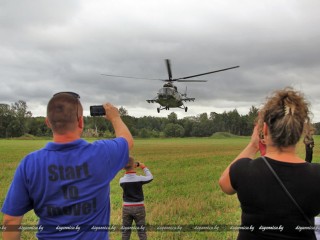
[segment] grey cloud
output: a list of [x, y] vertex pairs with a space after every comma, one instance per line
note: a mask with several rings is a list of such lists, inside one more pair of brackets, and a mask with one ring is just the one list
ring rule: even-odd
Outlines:
[[[203, 76], [209, 82], [198, 84], [177, 83], [179, 91], [184, 92], [187, 85], [189, 97], [196, 97], [196, 102], [188, 103], [190, 113], [197, 113], [203, 109], [219, 111], [235, 108], [248, 109], [253, 105], [259, 105], [267, 94], [278, 88], [293, 86], [304, 91], [311, 101], [314, 109], [318, 108], [319, 102], [317, 96], [319, 69], [319, 49], [320, 31], [315, 26], [320, 17], [316, 10], [320, 7], [319, 1], [248, 1], [197, 1], [146, 1], [134, 2], [125, 0], [115, 1], [38, 1], [14, 1], [1, 1], [0, 12], [0, 102], [11, 103], [21, 99], [26, 99], [30, 106], [45, 106], [52, 93], [66, 90], [79, 92], [85, 107], [107, 101], [124, 106], [129, 110], [139, 109], [139, 114], [160, 116], [156, 113], [157, 104], [149, 104], [144, 100], [154, 98], [158, 90], [163, 84], [161, 81], [104, 77], [101, 73], [147, 78], [167, 78], [167, 74], [164, 59], [171, 58], [174, 78], [240, 65], [239, 69]], [[177, 109], [178, 116], [186, 116], [183, 110]]]

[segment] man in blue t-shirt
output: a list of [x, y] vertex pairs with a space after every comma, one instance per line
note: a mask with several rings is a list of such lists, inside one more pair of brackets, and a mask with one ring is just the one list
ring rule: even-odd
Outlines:
[[106, 113], [105, 118], [111, 122], [115, 131], [116, 138], [109, 140], [100, 140], [90, 143], [80, 138], [84, 127], [83, 110], [78, 94], [70, 92], [61, 92], [54, 95], [48, 103], [46, 123], [53, 133], [53, 142], [49, 142], [44, 148], [29, 154], [20, 162], [2, 208], [4, 214], [3, 225], [7, 230], [3, 232], [3, 239], [20, 239], [20, 232], [18, 228], [21, 224], [24, 214], [33, 209], [39, 219], [37, 235], [38, 239], [109, 239], [107, 230], [97, 231], [97, 229], [105, 229], [109, 225], [110, 215], [110, 182], [121, 169], [126, 166], [129, 158], [129, 151], [133, 146], [133, 138], [127, 127], [123, 122], [116, 107], [108, 103], [103, 105]]

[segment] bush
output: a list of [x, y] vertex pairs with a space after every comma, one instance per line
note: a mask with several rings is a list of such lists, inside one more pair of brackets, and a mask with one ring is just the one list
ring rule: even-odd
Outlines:
[[17, 137], [17, 139], [26, 140], [34, 140], [37, 138], [33, 135], [29, 134], [25, 134], [19, 137]]

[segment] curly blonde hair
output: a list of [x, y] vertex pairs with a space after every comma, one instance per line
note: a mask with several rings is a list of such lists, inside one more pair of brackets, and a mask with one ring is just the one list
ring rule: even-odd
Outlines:
[[290, 87], [283, 88], [285, 89], [275, 91], [272, 96], [268, 97], [265, 104], [259, 112], [258, 123], [261, 132], [263, 125], [264, 121], [268, 126], [272, 141], [274, 146], [279, 148], [291, 146], [297, 144], [301, 137], [305, 128], [312, 128], [309, 115], [311, 114], [309, 108], [310, 104], [307, 101], [304, 96], [301, 92], [297, 91]]

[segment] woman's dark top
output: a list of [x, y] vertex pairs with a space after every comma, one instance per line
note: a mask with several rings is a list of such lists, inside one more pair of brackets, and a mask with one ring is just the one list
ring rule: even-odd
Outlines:
[[[284, 191], [262, 158], [254, 159], [243, 158], [232, 164], [229, 172], [232, 186], [237, 192], [238, 198], [241, 204], [242, 213], [241, 226], [239, 231], [238, 240], [263, 239], [300, 239], [302, 240], [315, 239], [314, 231], [314, 227], [309, 224], [292, 201]], [[308, 217], [311, 223], [314, 223], [314, 217], [320, 213], [320, 165], [312, 163], [288, 163], [266, 158], [293, 197]], [[252, 232], [250, 226], [255, 229]]]

